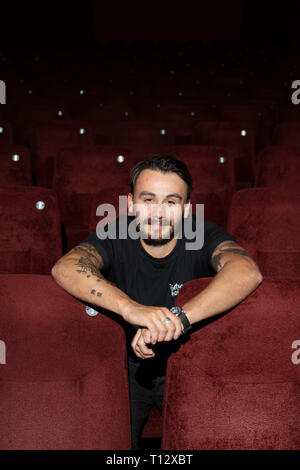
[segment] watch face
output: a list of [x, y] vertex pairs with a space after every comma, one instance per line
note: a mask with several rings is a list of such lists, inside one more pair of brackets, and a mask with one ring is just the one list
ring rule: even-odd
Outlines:
[[177, 315], [181, 313], [181, 307], [177, 306], [175, 306], [170, 309], [170, 310], [173, 314]]

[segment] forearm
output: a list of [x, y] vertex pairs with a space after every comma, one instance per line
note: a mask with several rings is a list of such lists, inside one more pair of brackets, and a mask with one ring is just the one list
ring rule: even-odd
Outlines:
[[[104, 265], [103, 259], [93, 245], [83, 242], [75, 247], [68, 253], [58, 260], [56, 264], [52, 267], [51, 273], [55, 281], [70, 294], [79, 299], [111, 311], [121, 316], [124, 320], [133, 325], [137, 325], [147, 328], [151, 334], [151, 340], [155, 342], [158, 340], [161, 341], [167, 336], [179, 337], [181, 330], [181, 321], [165, 307], [145, 306], [133, 300], [125, 293], [107, 280], [106, 280], [101, 271]], [[168, 316], [171, 320], [167, 325], [162, 322]]]
[[139, 305], [134, 301], [130, 297], [121, 290], [105, 279], [99, 270], [94, 269], [93, 266], [82, 266], [77, 258], [70, 258], [62, 263], [58, 262], [53, 268], [51, 273], [56, 282], [65, 290], [70, 294], [79, 299], [111, 311], [122, 316], [127, 309], [134, 305]]
[[191, 324], [193, 324], [204, 319], [221, 313], [233, 307], [243, 300], [257, 288], [262, 281], [262, 277], [258, 269], [256, 270], [247, 262], [236, 261], [232, 260], [225, 264], [223, 268], [218, 272], [206, 288], [183, 305], [181, 306], [185, 312]]

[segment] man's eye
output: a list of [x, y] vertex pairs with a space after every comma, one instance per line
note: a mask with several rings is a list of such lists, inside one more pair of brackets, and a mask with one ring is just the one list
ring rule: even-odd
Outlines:
[[169, 204], [171, 204], [175, 205], [175, 202], [173, 201], [168, 201]]
[[152, 199], [150, 198], [148, 198], [143, 201], [147, 202], [152, 201]]

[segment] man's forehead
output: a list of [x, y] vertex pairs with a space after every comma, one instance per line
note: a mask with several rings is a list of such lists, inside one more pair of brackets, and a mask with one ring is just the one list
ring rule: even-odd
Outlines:
[[173, 172], [163, 173], [159, 171], [147, 169], [141, 172], [136, 181], [136, 185], [140, 187], [147, 184], [147, 190], [153, 190], [149, 186], [150, 182], [153, 187], [157, 186], [158, 188], [162, 183], [166, 186], [173, 186], [175, 185], [179, 187], [185, 188], [186, 184], [180, 176]]

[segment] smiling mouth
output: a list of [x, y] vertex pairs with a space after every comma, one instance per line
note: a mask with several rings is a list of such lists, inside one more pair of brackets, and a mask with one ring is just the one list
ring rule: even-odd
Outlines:
[[148, 226], [150, 230], [152, 228], [159, 230], [162, 230], [163, 228], [167, 228], [171, 229], [171, 226], [170, 225], [156, 224], [151, 224]]
[[170, 226], [170, 225], [167, 221], [153, 222], [149, 221], [148, 220], [147, 225], [153, 226], [151, 225], [156, 226]]

